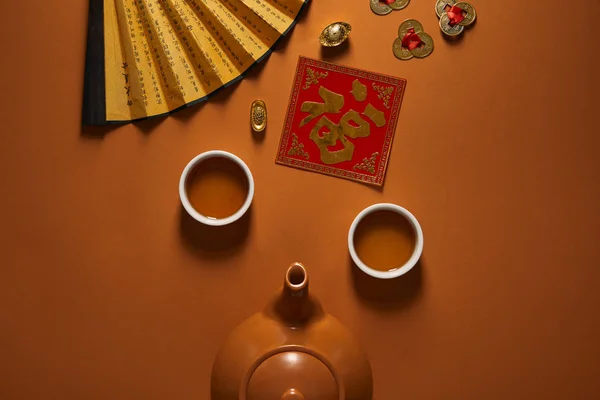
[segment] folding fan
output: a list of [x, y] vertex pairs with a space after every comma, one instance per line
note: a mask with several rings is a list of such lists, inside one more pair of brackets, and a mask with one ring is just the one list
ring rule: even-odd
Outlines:
[[276, 42], [293, 27], [303, 7], [310, 0], [90, 0], [83, 108], [83, 124], [121, 123], [164, 115], [207, 99], [220, 88], [225, 87], [242, 78], [245, 71], [269, 55]]

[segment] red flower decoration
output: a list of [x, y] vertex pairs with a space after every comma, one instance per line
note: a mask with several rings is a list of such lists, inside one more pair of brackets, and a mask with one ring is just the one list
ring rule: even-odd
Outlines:
[[459, 7], [455, 5], [450, 8], [447, 12], [447, 14], [450, 20], [449, 25], [454, 26], [458, 24], [464, 20], [465, 18], [463, 15], [464, 10]]
[[410, 28], [407, 33], [406, 33], [402, 39], [402, 46], [409, 49], [409, 50], [413, 50], [420, 46], [423, 42], [415, 31], [414, 28]]

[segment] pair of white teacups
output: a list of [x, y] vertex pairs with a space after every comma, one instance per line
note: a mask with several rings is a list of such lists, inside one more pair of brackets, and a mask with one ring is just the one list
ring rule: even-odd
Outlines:
[[[248, 210], [252, 202], [254, 194], [254, 181], [251, 171], [244, 161], [234, 154], [220, 150], [213, 150], [201, 154], [192, 159], [184, 169], [181, 176], [179, 186], [179, 194], [183, 207], [190, 216], [200, 223], [211, 226], [222, 226], [232, 224], [241, 218]], [[348, 235], [348, 246], [350, 254], [355, 264], [364, 272], [373, 277], [381, 279], [389, 279], [398, 277], [405, 274], [415, 266], [421, 255], [423, 247], [423, 235], [421, 227], [416, 218], [407, 210], [399, 205], [388, 203], [379, 203], [370, 206], [361, 211], [355, 218], [350, 227]], [[221, 219], [211, 219], [201, 214], [193, 208], [187, 195], [186, 182], [190, 173], [195, 169], [197, 165], [206, 160], [215, 157], [224, 158], [234, 163], [244, 171], [248, 182], [248, 192], [244, 202], [240, 209], [232, 215]], [[406, 263], [399, 268], [389, 271], [381, 271], [368, 267], [358, 256], [354, 244], [354, 233], [359, 223], [367, 216], [377, 211], [390, 211], [395, 212], [404, 217], [411, 225], [415, 233], [416, 242], [412, 255]]]

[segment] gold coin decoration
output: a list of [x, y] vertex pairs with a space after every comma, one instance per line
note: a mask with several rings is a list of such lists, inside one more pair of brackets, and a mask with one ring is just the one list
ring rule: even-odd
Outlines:
[[442, 15], [446, 13], [446, 11], [457, 3], [457, 0], [437, 0], [436, 5], [435, 7], [438, 18], [441, 18]]
[[394, 10], [400, 10], [405, 8], [409, 5], [410, 1], [411, 0], [395, 0], [394, 2], [390, 3], [389, 2], [389, 7], [393, 9]]
[[409, 49], [402, 46], [402, 39], [399, 37], [394, 40], [393, 45], [393, 52], [396, 57], [401, 60], [408, 60], [414, 57], [412, 53]]
[[424, 32], [422, 24], [414, 19], [408, 19], [401, 23], [398, 30], [398, 37], [395, 39], [392, 47], [394, 55], [401, 60], [408, 60], [414, 57], [419, 58], [424, 58], [431, 54], [434, 48], [433, 38], [431, 36]]
[[460, 25], [464, 26], [468, 26], [474, 23], [475, 20], [477, 15], [476, 12], [475, 8], [470, 3], [462, 2], [458, 2], [457, 1], [456, 6], [460, 8], [464, 11], [463, 16], [464, 16], [464, 20], [459, 23]]
[[407, 33], [410, 28], [414, 29], [415, 32], [423, 32], [424, 30], [422, 25], [419, 21], [412, 19], [408, 19], [406, 20], [400, 24], [398, 31], [398, 37], [402, 37]]
[[464, 26], [457, 24], [452, 26], [450, 23], [450, 19], [447, 14], [444, 14], [440, 19], [439, 23], [440, 29], [441, 29], [443, 33], [449, 36], [456, 36], [460, 34], [464, 31]]
[[378, 15], [386, 15], [390, 13], [395, 10], [401, 10], [405, 8], [410, 4], [410, 0], [396, 0], [392, 2], [385, 1], [381, 0], [370, 0], [370, 7], [373, 12]]
[[420, 32], [417, 34], [422, 41], [422, 45], [418, 47], [411, 51], [413, 56], [419, 58], [424, 58], [428, 56], [432, 52], [434, 47], [433, 44], [433, 38], [428, 34], [424, 32]]
[[390, 6], [378, 0], [370, 0], [370, 7], [373, 12], [378, 15], [386, 15], [392, 12], [393, 10]]
[[437, 0], [435, 7], [435, 11], [439, 18], [439, 25], [442, 32], [448, 36], [457, 36], [463, 33], [464, 29], [475, 22], [477, 15], [475, 8], [472, 4], [465, 2], [453, 0]]

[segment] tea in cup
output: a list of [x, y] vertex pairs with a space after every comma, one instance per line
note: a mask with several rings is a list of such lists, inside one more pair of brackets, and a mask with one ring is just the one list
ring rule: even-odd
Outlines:
[[404, 274], [414, 267], [421, 255], [423, 247], [423, 234], [420, 225], [415, 217], [407, 210], [397, 205], [389, 203], [381, 203], [370, 206], [357, 215], [350, 228], [348, 236], [348, 243], [349, 251], [354, 262], [362, 271], [375, 278], [386, 279], [394, 278]]
[[214, 226], [221, 226], [233, 223], [241, 218], [248, 210], [252, 202], [254, 191], [254, 181], [250, 170], [243, 160], [231, 153], [219, 150], [213, 150], [201, 154], [192, 159], [185, 168], [180, 178], [179, 191], [181, 201], [184, 208], [192, 218], [204, 224]]

